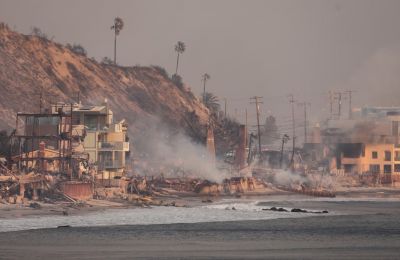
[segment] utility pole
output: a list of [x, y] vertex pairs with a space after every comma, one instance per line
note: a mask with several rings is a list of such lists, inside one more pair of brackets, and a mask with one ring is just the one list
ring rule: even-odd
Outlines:
[[56, 97], [56, 95], [52, 94], [45, 93], [47, 94], [45, 94], [43, 90], [43, 89], [42, 85], [40, 88], [40, 92], [38, 93], [32, 94], [34, 95], [38, 95], [39, 97], [39, 113], [41, 114], [43, 109], [44, 97], [44, 96], [51, 97]]
[[338, 118], [336, 119], [340, 119], [342, 114], [342, 100], [344, 100], [348, 97], [342, 95], [348, 93], [349, 93], [349, 116], [351, 116], [351, 93], [350, 95], [349, 91], [337, 91], [339, 92], [334, 92], [334, 100], [337, 100], [338, 108], [338, 115], [337, 113]]
[[355, 92], [351, 90], [348, 90], [344, 92], [348, 94], [349, 104], [349, 119], [352, 119], [352, 93], [353, 93]]
[[80, 91], [77, 91], [77, 103], [80, 104]]
[[338, 113], [337, 115], [339, 120], [341, 118], [341, 114], [342, 98], [342, 94], [344, 93], [340, 92], [334, 92], [335, 96], [334, 99], [337, 100], [338, 104]]
[[258, 100], [262, 98], [262, 97], [255, 96], [249, 99], [253, 100], [255, 101], [250, 103], [256, 105], [257, 124], [258, 135], [258, 139], [259, 153], [261, 159], [261, 135], [260, 122], [259, 118], [260, 114], [259, 108], [259, 104], [262, 104], [263, 102]]
[[284, 144], [290, 139], [288, 135], [286, 134], [284, 134], [282, 138], [281, 152], [280, 157], [280, 168], [282, 168], [283, 156], [283, 154]]
[[333, 117], [333, 95], [332, 91], [329, 91], [329, 95], [330, 109], [330, 118], [332, 121]]
[[295, 130], [295, 123], [294, 108], [294, 104], [295, 102], [293, 94], [289, 94], [289, 103], [291, 103], [292, 117], [292, 149], [291, 164], [293, 168], [294, 166], [294, 162], [295, 144], [296, 135]]
[[341, 104], [342, 97], [342, 93], [340, 91], [338, 94], [338, 115], [340, 120], [341, 114], [341, 106], [342, 102]]
[[224, 98], [224, 117], [226, 118], [227, 104], [227, 100], [228, 99]]
[[308, 137], [307, 133], [308, 128], [307, 111], [307, 106], [311, 106], [312, 105], [308, 102], [303, 102], [298, 104], [299, 106], [303, 106], [304, 110], [304, 143], [307, 143], [307, 137]]
[[43, 99], [43, 88], [41, 87], [39, 95], [39, 111], [40, 115], [42, 113]]
[[247, 128], [248, 126], [248, 119], [247, 106], [245, 109], [245, 121], [246, 129], [249, 129]]

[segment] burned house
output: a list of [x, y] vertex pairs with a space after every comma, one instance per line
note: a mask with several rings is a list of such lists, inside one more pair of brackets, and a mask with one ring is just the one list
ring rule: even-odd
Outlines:
[[129, 142], [127, 134], [127, 125], [124, 119], [114, 123], [113, 112], [109, 108], [107, 102], [99, 106], [87, 106], [79, 104], [74, 107], [72, 111], [72, 117], [73, 125], [83, 125], [85, 132], [85, 136], [83, 140], [83, 151], [89, 155], [89, 163], [96, 165], [100, 174], [96, 178], [107, 179], [116, 177], [120, 177], [124, 174], [126, 163], [126, 159], [129, 154]]
[[[12, 160], [15, 164], [19, 172], [30, 172], [34, 169], [43, 173], [59, 173], [64, 174], [72, 178], [78, 177], [79, 173], [79, 163], [87, 161], [88, 157], [76, 149], [77, 145], [83, 137], [83, 131], [74, 131], [74, 126], [72, 125], [71, 114], [67, 114], [60, 110], [55, 113], [51, 113], [47, 111], [44, 113], [17, 113], [16, 130], [13, 136], [13, 143]], [[65, 109], [72, 110], [72, 105]]]
[[[97, 166], [97, 169], [109, 178], [113, 178], [116, 176], [122, 176], [125, 166], [126, 158], [129, 152], [129, 144], [127, 134], [127, 125], [124, 120], [117, 123], [113, 122], [113, 114], [106, 104], [98, 106], [86, 106], [79, 104], [73, 104], [57, 103], [44, 113], [17, 113], [17, 124], [22, 122], [24, 126], [16, 128], [15, 140], [18, 144], [19, 150], [14, 152], [14, 159], [19, 162], [19, 166], [27, 168], [32, 168], [41, 164], [35, 163], [40, 159], [47, 165], [51, 162], [57, 161], [58, 168], [53, 171], [66, 172], [70, 175], [74, 173], [74, 169], [73, 162], [79, 159], [84, 160], [89, 164]], [[42, 153], [51, 154], [43, 156]], [[77, 172], [74, 176], [78, 176]]]
[[343, 169], [345, 174], [355, 173], [361, 176], [359, 177], [372, 177], [379, 183], [392, 183], [400, 181], [400, 146], [393, 144], [384, 144], [376, 143], [372, 144], [356, 143], [351, 144], [338, 144], [337, 168]]
[[[321, 130], [321, 140], [316, 146], [324, 157], [329, 159], [329, 167], [331, 171], [340, 174], [356, 176], [360, 178], [369, 178], [373, 183], [392, 184], [400, 180], [400, 155], [399, 136], [400, 108], [391, 108], [369, 107], [361, 109], [360, 115], [350, 120], [332, 120], [325, 125], [324, 129]], [[327, 154], [323, 149], [327, 149]], [[320, 162], [324, 158], [319, 158]]]

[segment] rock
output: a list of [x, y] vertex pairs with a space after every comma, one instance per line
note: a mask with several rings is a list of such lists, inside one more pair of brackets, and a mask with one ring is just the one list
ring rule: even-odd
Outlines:
[[30, 202], [29, 207], [35, 209], [40, 209], [41, 207], [42, 206], [38, 203], [34, 202], [32, 203], [31, 204]]
[[295, 212], [306, 213], [309, 211], [297, 208], [293, 208], [291, 211], [291, 212]]
[[69, 225], [59, 225], [61, 226], [57, 226], [57, 228], [71, 228], [71, 226]]
[[[289, 211], [283, 208], [270, 207], [272, 208], [268, 209], [272, 211], [286, 212]], [[266, 208], [265, 210], [267, 210]]]

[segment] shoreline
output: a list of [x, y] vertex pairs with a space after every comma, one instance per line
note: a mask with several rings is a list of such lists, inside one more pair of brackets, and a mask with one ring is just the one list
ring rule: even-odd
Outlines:
[[[238, 197], [234, 195], [226, 195], [212, 196], [196, 194], [179, 194], [179, 193], [163, 196], [154, 197], [155, 201], [164, 203], [157, 206], [157, 204], [141, 206], [129, 201], [123, 200], [116, 200], [93, 199], [80, 203], [60, 202], [50, 203], [46, 203], [34, 201], [29, 201], [24, 204], [0, 204], [0, 219], [26, 218], [30, 217], [51, 216], [60, 216], [65, 215], [70, 216], [81, 215], [100, 212], [111, 209], [125, 209], [149, 207], [155, 206], [176, 207], [193, 207], [213, 204], [225, 199], [240, 200], [275, 199], [278, 203], [280, 198], [283, 202], [288, 199], [319, 200], [333, 201], [342, 198], [347, 199], [351, 198], [356, 199], [376, 199], [381, 200], [388, 199], [393, 200], [400, 199], [400, 189], [385, 187], [354, 187], [350, 188], [343, 188], [336, 191], [336, 198], [313, 197], [279, 190], [272, 190], [265, 192], [259, 192], [245, 193]], [[29, 206], [32, 203], [39, 205], [37, 209]]]

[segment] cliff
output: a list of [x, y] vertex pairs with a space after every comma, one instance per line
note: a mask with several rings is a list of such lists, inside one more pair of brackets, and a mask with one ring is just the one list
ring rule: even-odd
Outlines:
[[186, 85], [175, 84], [163, 69], [158, 67], [124, 67], [100, 63], [81, 54], [75, 53], [65, 46], [42, 37], [21, 34], [10, 30], [5, 24], [0, 24], [0, 129], [11, 129], [15, 127], [15, 114], [19, 111], [39, 112], [39, 92], [43, 92], [43, 107], [48, 107], [51, 103], [60, 102], [77, 102], [78, 95], [83, 104], [101, 104], [106, 99], [114, 113], [114, 117], [118, 119], [126, 118], [132, 138], [138, 138], [150, 128], [156, 128], [162, 125], [174, 128], [192, 137], [200, 139], [205, 137], [205, 127], [208, 121], [208, 111], [194, 95]]

